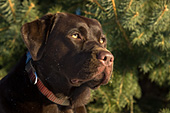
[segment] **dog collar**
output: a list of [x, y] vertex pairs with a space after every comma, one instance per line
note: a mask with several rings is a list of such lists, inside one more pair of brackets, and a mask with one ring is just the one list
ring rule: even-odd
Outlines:
[[57, 96], [52, 93], [43, 83], [38, 77], [36, 72], [33, 66], [32, 65], [32, 59], [30, 54], [28, 51], [27, 56], [27, 57], [25, 69], [27, 72], [32, 83], [33, 81], [35, 86], [36, 85], [39, 91], [51, 101], [57, 104], [65, 106], [69, 106], [70, 104], [69, 97], [65, 96], [62, 94], [57, 94]]

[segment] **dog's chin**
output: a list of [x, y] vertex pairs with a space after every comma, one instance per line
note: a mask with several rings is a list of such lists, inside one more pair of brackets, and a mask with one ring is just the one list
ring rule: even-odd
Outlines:
[[77, 87], [82, 85], [83, 84], [92, 89], [96, 89], [102, 85], [106, 85], [109, 81], [112, 73], [112, 68], [104, 67], [99, 67], [97, 72], [93, 74], [92, 75], [90, 78], [85, 80], [75, 79], [70, 80], [70, 82], [72, 85], [73, 86], [77, 86]]
[[114, 67], [110, 66], [112, 67], [109, 67], [102, 66], [98, 68], [98, 74], [94, 75], [92, 79], [91, 80], [87, 82], [87, 85], [92, 89], [96, 89], [100, 86], [102, 85], [106, 85], [109, 81], [112, 73], [112, 68]]
[[87, 86], [91, 88], [92, 89], [96, 89], [100, 87], [101, 85], [105, 85], [109, 82], [111, 74], [110, 72], [109, 76], [107, 73], [103, 72], [102, 73], [98, 75], [94, 78], [91, 80], [87, 82]]
[[[92, 88], [90, 89], [95, 89], [102, 85], [106, 85], [109, 81], [112, 73], [112, 68], [114, 67], [110, 66], [111, 67], [106, 66], [102, 66], [100, 65], [96, 70], [96, 72], [91, 72], [93, 73], [88, 72], [88, 74], [90, 75], [81, 75], [80, 77], [86, 76], [88, 78], [82, 78], [70, 79], [69, 82], [71, 85], [72, 86], [78, 87], [82, 85], [82, 84], [87, 86], [88, 87]], [[87, 73], [87, 72], [83, 72], [86, 73]]]

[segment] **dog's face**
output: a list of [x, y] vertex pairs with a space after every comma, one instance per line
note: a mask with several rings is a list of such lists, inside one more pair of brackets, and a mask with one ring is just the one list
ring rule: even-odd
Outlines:
[[47, 15], [40, 19], [26, 24], [22, 28], [22, 32], [24, 41], [31, 54], [34, 61], [37, 62], [38, 67], [36, 68], [41, 71], [43, 77], [39, 77], [42, 79], [51, 87], [54, 89], [56, 82], [59, 78], [62, 81], [66, 80], [67, 84], [71, 87], [78, 87], [82, 85], [82, 84], [93, 89], [103, 84], [107, 84], [109, 80], [112, 73], [113, 63], [114, 56], [106, 49], [107, 40], [102, 31], [101, 26], [97, 20], [87, 18], [75, 15], [62, 13], [59, 13], [55, 15]]

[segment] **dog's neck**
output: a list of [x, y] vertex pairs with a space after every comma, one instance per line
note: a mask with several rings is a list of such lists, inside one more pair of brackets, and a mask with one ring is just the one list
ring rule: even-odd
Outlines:
[[[59, 74], [58, 72], [57, 76], [58, 76], [56, 81], [55, 79], [55, 84], [52, 89], [51, 86], [54, 82], [49, 83], [48, 84], [46, 80], [44, 79], [47, 79], [42, 77], [44, 77], [44, 73], [48, 75], [48, 73], [45, 73], [43, 69], [42, 68], [37, 66], [37, 71], [38, 75], [44, 84], [55, 94], [62, 94], [68, 97], [69, 97], [69, 98], [71, 105], [76, 106], [84, 105], [88, 103], [90, 96], [90, 88], [88, 87], [84, 84], [78, 87], [76, 87], [70, 86], [70, 85], [67, 80], [64, 76]], [[52, 79], [54, 78], [50, 78], [48, 79]], [[57, 75], [52, 75], [55, 76]], [[48, 71], [48, 68], [47, 69]], [[57, 87], [54, 87], [55, 86]]]
[[[79, 105], [80, 104], [85, 104], [88, 102], [90, 95], [90, 89], [83, 85], [79, 87], [71, 87], [68, 82], [66, 78], [63, 76], [59, 74], [57, 75], [59, 76], [55, 82], [55, 91], [51, 90], [54, 89], [49, 87], [51, 86], [47, 83], [47, 79], [42, 77], [44, 77], [43, 73], [48, 75], [48, 73], [45, 73], [43, 68], [42, 70], [42, 68], [41, 64], [33, 62], [35, 63], [38, 75], [38, 76], [36, 75], [35, 70], [31, 63], [31, 60], [28, 56], [27, 61], [26, 69], [29, 74], [31, 80], [33, 85], [34, 84], [37, 85], [38, 88], [41, 93], [47, 98], [51, 101], [59, 105], [69, 106], [74, 104], [74, 106], [80, 106], [75, 104], [79, 101]], [[43, 87], [44, 90], [42, 90], [42, 85]], [[55, 97], [58, 95], [59, 95], [59, 97]], [[81, 103], [80, 102], [80, 101], [83, 102]], [[85, 94], [83, 93], [86, 92]], [[80, 99], [81, 97], [81, 100], [79, 100]], [[28, 59], [29, 58], [29, 61]]]
[[65, 96], [62, 94], [61, 93], [55, 94], [46, 87], [37, 75], [37, 74], [32, 64], [32, 59], [28, 57], [27, 58], [26, 63], [27, 63], [25, 67], [25, 69], [27, 72], [30, 79], [33, 84], [37, 86], [38, 90], [49, 100], [54, 103], [59, 104], [57, 105], [70, 106], [71, 103], [70, 102], [69, 97]]

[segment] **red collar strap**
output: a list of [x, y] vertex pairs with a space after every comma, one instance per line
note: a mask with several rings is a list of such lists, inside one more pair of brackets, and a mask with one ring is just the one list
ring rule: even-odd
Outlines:
[[32, 83], [33, 81], [35, 86], [36, 84], [37, 86], [37, 87], [42, 94], [51, 101], [57, 104], [65, 106], [69, 106], [70, 104], [69, 97], [65, 96], [62, 94], [57, 94], [57, 96], [52, 93], [42, 82], [37, 76], [36, 72], [33, 66], [32, 65], [31, 61], [33, 60], [30, 60], [27, 64], [25, 68], [25, 69], [27, 72]]

